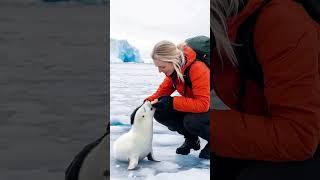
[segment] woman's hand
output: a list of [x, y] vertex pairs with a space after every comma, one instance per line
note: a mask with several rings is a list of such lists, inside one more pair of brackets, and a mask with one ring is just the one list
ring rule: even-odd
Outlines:
[[160, 98], [153, 101], [152, 100], [153, 104], [152, 106], [156, 108], [159, 111], [173, 111], [173, 97], [169, 96], [161, 96]]
[[151, 105], [152, 105], [158, 102], [160, 100], [156, 99], [153, 99], [155, 100], [151, 101]]

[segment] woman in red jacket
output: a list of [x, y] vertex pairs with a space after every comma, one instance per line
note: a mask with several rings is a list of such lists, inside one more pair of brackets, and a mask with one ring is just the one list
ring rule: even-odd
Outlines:
[[[151, 56], [155, 65], [158, 69], [160, 73], [164, 73], [166, 76], [164, 80], [154, 94], [147, 98], [147, 100], [151, 101], [156, 110], [154, 117], [158, 122], [168, 127], [169, 130], [176, 131], [185, 137], [185, 142], [176, 151], [177, 154], [185, 155], [190, 153], [190, 149], [199, 150], [200, 148], [200, 142], [198, 136], [208, 141], [209, 141], [209, 126], [210, 116], [209, 112], [210, 98], [210, 72], [208, 67], [201, 61], [196, 61], [196, 53], [189, 47], [185, 45], [178, 48], [176, 45], [168, 41], [161, 41], [154, 46]], [[210, 155], [209, 142], [200, 153], [198, 157], [202, 158], [209, 159]], [[190, 66], [189, 75], [192, 87], [186, 86], [184, 80], [184, 71]], [[172, 97], [171, 94], [176, 90], [182, 96], [176, 96]]]
[[[287, 179], [296, 178], [309, 179], [319, 171], [320, 165], [314, 166], [320, 162], [313, 159], [320, 140], [320, 86], [319, 69], [320, 39], [319, 24], [312, 19], [300, 3], [292, 0], [273, 0], [268, 2], [261, 0], [211, 0], [211, 28], [215, 46], [212, 53], [213, 72], [215, 92], [228, 108], [220, 111], [217, 107], [211, 112], [210, 133], [211, 150], [213, 159], [212, 174], [217, 179]], [[248, 61], [248, 59], [238, 59], [232, 43], [236, 41], [239, 28], [247, 19], [257, 11], [259, 11], [253, 30], [253, 46], [258, 63], [261, 67], [263, 75], [263, 83], [261, 88], [255, 81], [249, 79], [241, 83], [240, 61]], [[240, 97], [241, 85], [245, 89]]]

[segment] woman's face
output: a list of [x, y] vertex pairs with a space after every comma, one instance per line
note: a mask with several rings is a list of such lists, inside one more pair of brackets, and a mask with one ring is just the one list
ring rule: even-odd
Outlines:
[[169, 62], [162, 61], [160, 60], [155, 60], [157, 59], [153, 60], [155, 65], [158, 69], [161, 74], [161, 72], [163, 73], [167, 76], [169, 76], [174, 72], [174, 68], [173, 63]]

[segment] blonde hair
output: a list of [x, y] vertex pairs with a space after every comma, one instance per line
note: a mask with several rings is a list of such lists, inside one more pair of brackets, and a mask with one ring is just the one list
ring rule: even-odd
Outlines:
[[161, 61], [168, 62], [172, 63], [175, 71], [177, 75], [178, 79], [184, 82], [183, 74], [182, 74], [181, 70], [184, 65], [185, 65], [186, 61], [182, 48], [184, 47], [180, 46], [178, 48], [175, 44], [169, 41], [164, 40], [159, 42], [154, 46], [154, 47], [151, 54], [152, 59], [160, 60]]
[[234, 43], [232, 43], [228, 37], [228, 28], [226, 22], [227, 22], [227, 18], [237, 14], [238, 12], [239, 6], [243, 5], [243, 0], [211, 0], [210, 3], [210, 28], [215, 38], [215, 42], [216, 46], [220, 59], [222, 59], [222, 55], [221, 54], [225, 55], [231, 62], [234, 66], [238, 66], [238, 61], [235, 54], [233, 47]]

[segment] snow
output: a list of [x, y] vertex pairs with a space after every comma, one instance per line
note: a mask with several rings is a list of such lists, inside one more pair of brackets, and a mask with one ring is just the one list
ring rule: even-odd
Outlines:
[[[154, 122], [153, 150], [155, 158], [161, 162], [153, 162], [146, 159], [140, 161], [137, 169], [132, 171], [127, 170], [128, 163], [116, 161], [111, 150], [110, 159], [110, 167], [111, 179], [121, 180], [122, 179], [145, 179], [149, 180], [166, 179], [193, 179], [197, 178], [208, 179], [210, 178], [210, 161], [198, 158], [199, 151], [192, 151], [188, 156], [178, 155], [175, 152], [176, 148], [182, 144], [184, 140], [183, 136], [169, 130], [164, 126], [155, 121]], [[130, 129], [130, 115], [135, 108], [142, 104], [143, 100], [148, 96], [155, 92], [158, 86], [164, 78], [164, 75], [159, 73], [157, 69], [153, 64], [139, 63], [126, 63], [116, 64], [112, 63], [110, 66], [110, 115], [111, 124], [110, 147], [112, 150], [113, 141]], [[206, 141], [201, 139], [201, 148], [205, 147]]]

